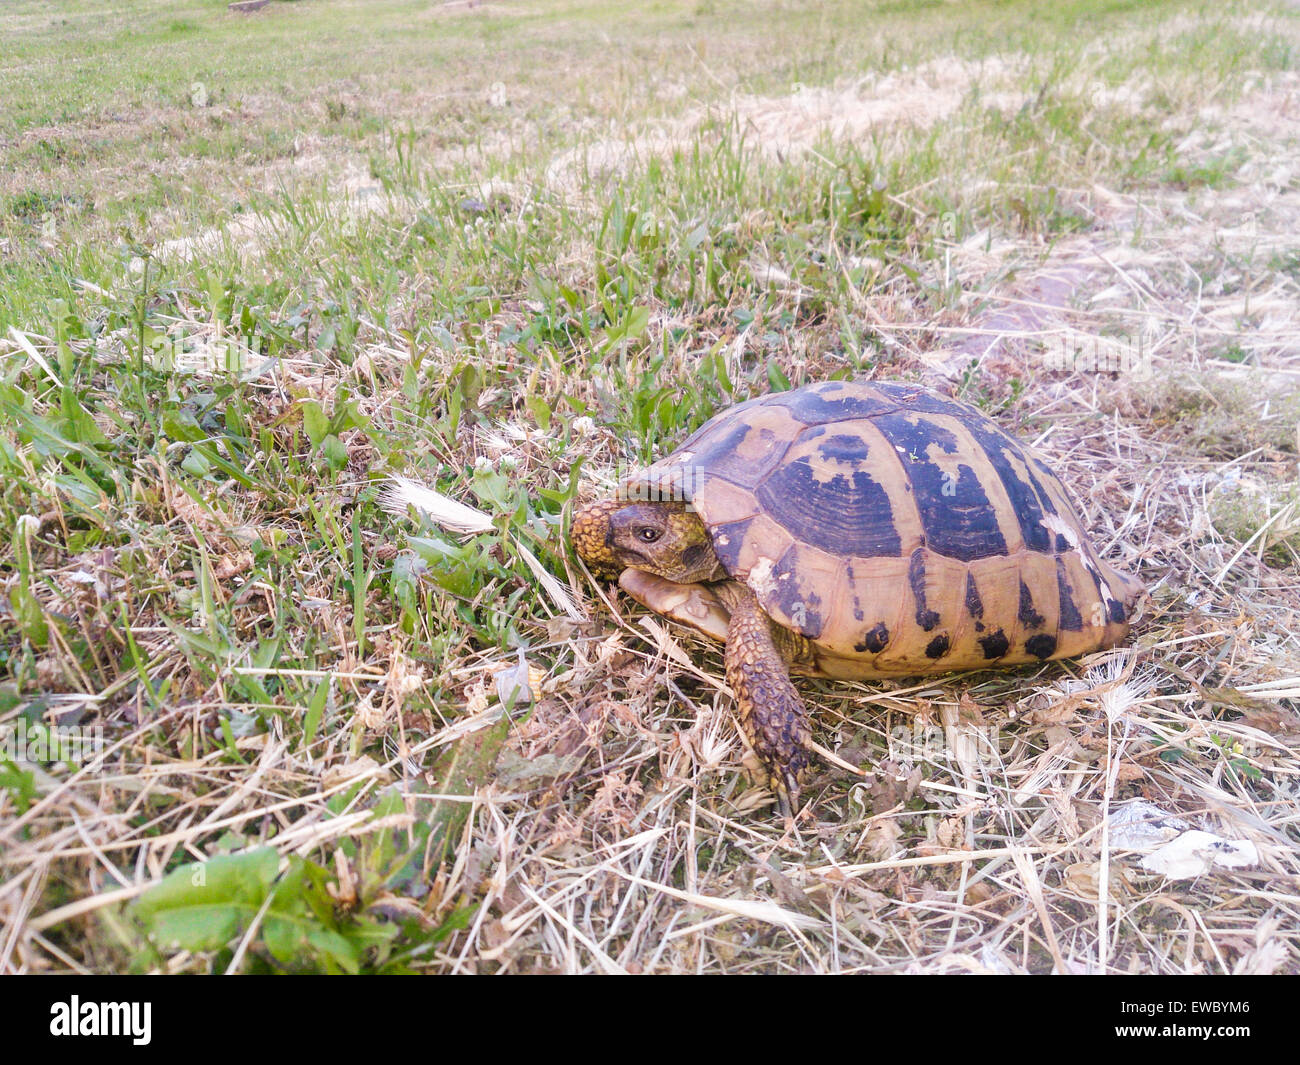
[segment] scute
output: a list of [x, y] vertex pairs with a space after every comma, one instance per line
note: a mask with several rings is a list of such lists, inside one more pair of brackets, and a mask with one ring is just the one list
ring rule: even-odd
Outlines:
[[[897, 555], [901, 550], [899, 529], [888, 491], [881, 482], [880, 460], [872, 454], [872, 443], [877, 451], [884, 451], [883, 441], [868, 442], [862, 434], [823, 436], [821, 430], [813, 430], [786, 452], [786, 460], [765, 477], [754, 492], [761, 509], [801, 541], [828, 551], [862, 556]], [[851, 440], [859, 445], [853, 451], [845, 445]]]
[[870, 417], [897, 409], [897, 400], [880, 388], [841, 382], [829, 382], [793, 392], [778, 393], [768, 397], [772, 403], [786, 408], [800, 421], [809, 427]]
[[991, 467], [967, 431], [956, 421], [933, 416], [925, 417], [909, 413], [884, 415], [873, 419], [874, 425], [889, 442], [903, 467], [903, 475], [909, 480], [926, 544], [937, 552], [965, 561], [1008, 553], [1008, 543], [999, 521], [999, 510], [990, 496]]
[[754, 410], [750, 417], [734, 419], [716, 427], [711, 433], [701, 439], [692, 451], [690, 460], [695, 468], [743, 488], [752, 488], [764, 474], [781, 462], [791, 441], [791, 431], [797, 428], [782, 410]]

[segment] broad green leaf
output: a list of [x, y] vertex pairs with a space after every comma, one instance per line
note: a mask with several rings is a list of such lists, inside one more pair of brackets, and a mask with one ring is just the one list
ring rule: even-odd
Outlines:
[[342, 968], [350, 974], [356, 974], [360, 968], [360, 956], [358, 948], [340, 933], [325, 929], [314, 929], [306, 933], [306, 939], [313, 947], [332, 958]]
[[324, 438], [320, 450], [330, 468], [337, 471], [346, 466], [348, 461], [348, 454], [346, 446], [341, 442], [337, 436], [330, 434]]
[[188, 906], [180, 909], [159, 911], [150, 921], [151, 931], [162, 945], [189, 951], [217, 950], [229, 943], [243, 922], [251, 922], [256, 913], [256, 908], [249, 905], [232, 902], [217, 903]]
[[141, 916], [148, 917], [167, 911], [175, 911], [243, 900], [260, 902], [276, 876], [280, 859], [273, 847], [262, 847], [240, 854], [215, 856], [205, 861], [184, 866], [176, 870], [142, 895], [135, 905], [135, 909]]
[[329, 433], [330, 423], [319, 403], [313, 400], [305, 400], [301, 402], [304, 428], [313, 447], [319, 449]]

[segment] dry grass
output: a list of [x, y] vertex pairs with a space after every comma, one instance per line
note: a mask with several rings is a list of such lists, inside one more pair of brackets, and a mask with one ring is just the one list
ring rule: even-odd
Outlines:
[[[335, 912], [404, 926], [414, 946], [401, 963], [438, 972], [1300, 973], [1300, 512], [1296, 494], [1300, 340], [1298, 79], [1262, 75], [1226, 106], [1210, 99], [1179, 157], [1189, 172], [1234, 160], [1225, 182], [1124, 193], [1094, 182], [1054, 192], [1087, 226], [1067, 235], [1011, 224], [948, 240], [910, 283], [845, 286], [842, 310], [876, 338], [879, 371], [919, 378], [979, 403], [1046, 455], [1072, 491], [1107, 559], [1146, 578], [1152, 593], [1130, 646], [1083, 662], [898, 685], [801, 682], [827, 756], [793, 824], [775, 816], [772, 795], [750, 783], [717, 648], [642, 612], [565, 561], [548, 558], [557, 587], [521, 564], [503, 587], [529, 596], [497, 607], [460, 594], [413, 632], [359, 622], [336, 575], [354, 564], [344, 525], [322, 533], [301, 508], [278, 511], [237, 488], [219, 511], [190, 492], [166, 461], [136, 474], [152, 517], [203, 550], [122, 570], [107, 554], [49, 552], [41, 600], [105, 650], [99, 673], [55, 640], [37, 663], [53, 714], [116, 722], [108, 749], [77, 772], [34, 771], [29, 807], [0, 791], [0, 970], [238, 969], [258, 930], [227, 952], [154, 951], [125, 906], [182, 863], [265, 843], [328, 869]], [[884, 141], [936, 123], [941, 145], [974, 138], [961, 118], [975, 80], [1008, 116], [1029, 103], [1014, 55], [992, 65], [956, 62], [780, 98], [748, 95], [557, 152], [534, 185], [466, 185], [455, 194], [543, 212], [598, 212], [603, 182], [678, 150], [722, 109], [761, 134], [773, 165], [816, 165], [821, 147], [870, 127]], [[489, 412], [437, 457], [467, 480], [477, 463], [532, 489], [554, 485], [558, 449], [585, 458], [591, 495], [624, 455], [598, 417], [544, 426], [487, 387], [477, 406]], [[354, 363], [283, 360], [255, 381], [265, 425], [282, 432], [294, 403], [352, 393], [367, 417], [398, 408], [414, 344], [397, 329], [368, 321]], [[250, 579], [254, 539], [306, 542], [295, 584], [313, 621], [276, 634], [297, 651], [324, 639], [329, 664], [295, 669], [234, 657], [212, 676], [195, 667], [214, 602], [249, 633], [276, 617], [278, 587]], [[1115, 811], [1140, 799], [1191, 827], [1255, 846], [1257, 861], [1178, 880], [1151, 871], [1116, 827]], [[663, 376], [692, 374], [702, 347], [720, 351], [738, 380], [760, 340], [711, 317], [692, 347], [671, 341], [680, 308], [653, 307], [647, 345], [668, 350]], [[192, 589], [189, 631], [144, 606], [123, 637], [101, 625], [105, 601], [143, 594], [151, 572]], [[253, 265], [283, 238], [270, 216], [161, 247], [164, 258], [201, 258], [226, 239]], [[357, 203], [367, 177], [353, 170], [324, 202], [362, 226], [386, 219], [412, 233], [417, 209], [400, 195]], [[516, 613], [527, 653], [487, 648], [458, 631], [454, 606]], [[343, 429], [344, 480], [313, 486], [320, 507], [340, 493], [359, 500], [381, 472], [364, 436]], [[762, 242], [749, 251], [750, 268], [797, 315], [822, 296]], [[814, 326], [788, 334], [774, 358], [795, 384], [836, 368]], [[245, 678], [277, 683], [267, 728], [204, 745], [233, 707], [253, 712]], [[602, 381], [555, 362], [531, 369], [530, 391], [599, 404]], [[1105, 87], [1106, 101], [1158, 122], [1159, 77]], [[50, 507], [17, 535], [66, 542], [73, 508]], [[366, 559], [391, 564], [403, 526], [363, 530]], [[1062, 357], [1099, 352], [1129, 360], [1117, 373], [1062, 370]], [[593, 251], [578, 239], [554, 264], [562, 278], [589, 270]], [[322, 691], [326, 727], [306, 742], [298, 725]], [[498, 330], [525, 317], [525, 296], [512, 292], [495, 316]], [[516, 354], [492, 337], [478, 349], [484, 364], [508, 365]], [[154, 690], [109, 665], [126, 656], [146, 666]], [[450, 379], [463, 363], [439, 351], [429, 378]], [[526, 547], [515, 531], [492, 548], [507, 562]], [[25, 342], [56, 371], [55, 344], [36, 335]], [[870, 263], [841, 261], [836, 276], [870, 277]], [[921, 190], [889, 192], [906, 215]], [[397, 862], [393, 839], [426, 844]], [[393, 304], [420, 302], [419, 278]], [[218, 333], [196, 306], [189, 326]], [[924, 303], [917, 291], [956, 293]]]

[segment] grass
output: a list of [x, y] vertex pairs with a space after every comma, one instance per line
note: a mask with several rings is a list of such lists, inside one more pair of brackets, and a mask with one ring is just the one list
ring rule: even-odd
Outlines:
[[[234, 17], [222, 3], [9, 3], [0, 137], [0, 523], [13, 532], [0, 575], [0, 962], [7, 970], [140, 971], [1296, 971], [1297, 579], [1295, 503], [1297, 143], [1285, 107], [1298, 82], [1295, 13], [1221, 4], [500, 3], [475, 6], [313, 0]], [[1064, 476], [1108, 557], [1155, 587], [1132, 647], [1102, 663], [891, 685], [806, 683], [820, 742], [867, 775], [825, 765], [792, 829], [747, 774], [717, 653], [583, 577], [565, 544], [568, 513], [629, 466], [667, 452], [716, 410], [754, 394], [835, 377], [915, 379], [958, 393], [1040, 448]], [[1265, 853], [1257, 866], [1165, 882], [1112, 842], [1110, 813], [1137, 798]], [[411, 475], [488, 514], [489, 531], [461, 536], [387, 515], [379, 494], [389, 475]], [[1066, 371], [1040, 355], [1100, 335], [1134, 357], [1121, 372]], [[88, 734], [103, 748], [78, 762], [71, 739]]]

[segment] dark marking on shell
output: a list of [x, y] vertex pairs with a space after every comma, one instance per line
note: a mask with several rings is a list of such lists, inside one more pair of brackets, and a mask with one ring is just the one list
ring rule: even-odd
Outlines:
[[893, 410], [896, 406], [891, 400], [859, 395], [832, 395], [835, 389], [827, 387], [814, 387], [793, 392], [778, 393], [768, 398], [772, 402], [786, 407], [794, 417], [806, 425], [815, 426], [845, 420], [869, 417]]
[[1029, 628], [1037, 628], [1043, 625], [1045, 620], [1042, 615], [1038, 613], [1034, 606], [1032, 596], [1026, 584], [1021, 579], [1018, 613], [1018, 620], [1025, 626]]
[[1077, 632], [1083, 630], [1083, 620], [1074, 599], [1074, 591], [1070, 585], [1066, 573], [1063, 558], [1057, 557], [1056, 564], [1060, 611], [1059, 628], [1064, 630]]
[[878, 622], [874, 627], [866, 632], [861, 640], [854, 648], [858, 653], [868, 652], [877, 654], [884, 650], [888, 643], [890, 638], [889, 630], [883, 622]]
[[885, 414], [874, 417], [872, 421], [893, 446], [913, 464], [930, 464], [924, 453], [933, 444], [948, 455], [957, 454], [958, 444], [956, 436], [946, 428], [918, 417], [914, 412], [907, 414]]
[[780, 611], [792, 620], [794, 629], [806, 638], [816, 640], [821, 636], [823, 621], [820, 613], [821, 599], [816, 593], [802, 587], [799, 578], [799, 544], [793, 544], [773, 567], [774, 589], [770, 602]]
[[1089, 560], [1085, 567], [1090, 575], [1096, 588], [1099, 600], [1105, 602], [1111, 598], [1111, 593], [1104, 581], [1099, 567], [1096, 565], [1089, 551]]
[[736, 575], [739, 569], [739, 561], [743, 545], [750, 527], [755, 519], [748, 518], [738, 521], [719, 525], [712, 529], [711, 536], [714, 550], [724, 569], [731, 575]]
[[1114, 623], [1125, 623], [1128, 619], [1128, 614], [1124, 603], [1115, 598], [1109, 586], [1103, 579], [1100, 568], [1095, 564], [1088, 567], [1097, 588], [1099, 602], [1104, 603], [1108, 620]]
[[822, 440], [817, 449], [820, 455], [824, 460], [856, 465], [865, 463], [869, 459], [867, 442], [858, 435], [838, 434]]
[[1026, 652], [1040, 659], [1047, 659], [1055, 652], [1057, 644], [1056, 636], [1044, 633], [1035, 635], [1027, 640], [1025, 644]]
[[984, 610], [983, 603], [973, 576], [969, 571], [967, 577], [965, 597], [965, 606], [971, 617], [977, 619], [982, 619]]
[[909, 565], [908, 580], [916, 601], [916, 609], [915, 618], [918, 625], [926, 632], [932, 631], [940, 621], [939, 613], [927, 608], [926, 603], [924, 552], [919, 548], [912, 553]]
[[1010, 648], [1010, 642], [1001, 628], [978, 639], [985, 659], [992, 660], [1004, 656]]
[[873, 418], [873, 423], [893, 446], [911, 483], [925, 541], [930, 548], [940, 554], [966, 562], [982, 558], [1007, 554], [1007, 545], [999, 524], [997, 510], [991, 503], [974, 469], [966, 464], [958, 464], [955, 479], [928, 457], [929, 449], [936, 448], [949, 455], [959, 454], [959, 441], [954, 434], [941, 426], [922, 421], [916, 423], [901, 415], [885, 415]]
[[819, 482], [807, 457], [777, 467], [758, 488], [755, 494], [764, 512], [799, 540], [837, 556], [878, 557], [899, 557], [901, 544], [886, 490], [865, 470], [857, 470], [849, 477], [841, 473], [824, 482]]
[[[719, 432], [702, 436], [691, 463], [697, 471], [721, 478], [745, 489], [753, 489], [766, 470], [771, 468], [788, 449], [790, 441], [779, 440], [770, 428], [753, 427], [743, 419], [737, 419], [733, 427], [719, 426]], [[771, 449], [762, 462], [756, 462], [739, 450], [741, 445], [752, 434], [757, 434]], [[697, 478], [687, 478], [688, 485]]]
[[949, 638], [947, 634], [939, 634], [932, 639], [925, 649], [925, 655], [931, 659], [938, 659], [947, 653], [949, 649]]
[[1067, 552], [1071, 549], [1071, 545], [1064, 535], [1057, 533], [1055, 540], [1055, 551], [1059, 554], [1063, 554]]
[[[853, 607], [853, 616], [856, 621], [863, 621], [866, 616], [862, 608], [860, 598], [855, 591], [852, 597]], [[854, 587], [855, 576], [853, 567], [851, 563], [846, 563], [845, 568], [845, 577], [850, 587]]]
[[[1043, 523], [1044, 517], [1056, 513], [1050, 498], [1039, 482], [1024, 452], [1016, 442], [991, 425], [970, 417], [964, 424], [984, 453], [1002, 482], [1019, 521], [1023, 539], [1028, 549], [1041, 553], [1051, 553], [1053, 538]], [[1015, 458], [1026, 469], [1024, 477], [1016, 470], [1008, 456]]]
[[968, 407], [948, 398], [929, 392], [914, 385], [910, 385], [886, 382], [877, 382], [872, 384], [880, 394], [888, 398], [905, 410], [925, 414], [944, 414], [965, 420], [979, 415]]
[[711, 436], [714, 430], [734, 420], [746, 425], [745, 412], [763, 404], [771, 397], [761, 396], [725, 409], [714, 415], [677, 447], [677, 451], [694, 451], [698, 443]]

